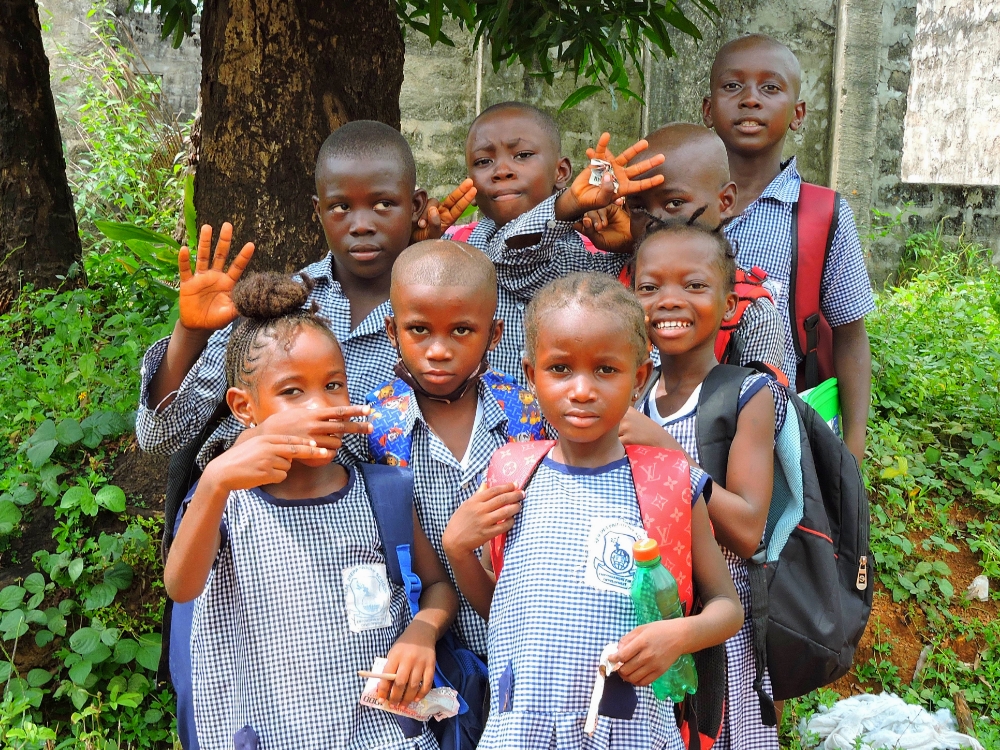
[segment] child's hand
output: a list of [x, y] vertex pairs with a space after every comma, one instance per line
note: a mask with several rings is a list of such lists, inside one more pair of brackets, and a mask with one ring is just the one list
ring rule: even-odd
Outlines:
[[629, 161], [649, 146], [645, 140], [640, 140], [617, 157], [607, 148], [611, 136], [607, 133], [603, 133], [598, 142], [597, 149], [587, 149], [587, 158], [604, 160], [610, 163], [619, 187], [615, 190], [611, 174], [606, 172], [599, 186], [590, 184], [591, 170], [589, 165], [579, 173], [567, 190], [557, 199], [555, 208], [556, 218], [565, 221], [577, 221], [587, 212], [610, 205], [618, 198], [648, 189], [662, 183], [665, 179], [661, 174], [635, 181], [631, 179], [663, 163], [664, 156], [659, 154], [628, 167]]
[[289, 409], [274, 413], [257, 426], [244, 431], [237, 440], [237, 445], [260, 435], [293, 435], [305, 439], [313, 444], [335, 452], [341, 447], [343, 435], [348, 433], [369, 434], [374, 427], [368, 422], [354, 422], [349, 420], [358, 417], [366, 417], [372, 412], [368, 405], [351, 405], [317, 409], [301, 408]]
[[243, 273], [254, 252], [254, 243], [247, 243], [230, 265], [228, 271], [224, 271], [232, 237], [232, 225], [226, 221], [221, 228], [217, 245], [210, 264], [212, 229], [209, 225], [203, 225], [200, 232], [195, 273], [191, 272], [189, 247], [182, 247], [178, 254], [178, 261], [180, 280], [179, 297], [179, 322], [188, 330], [221, 330], [238, 316], [231, 298], [232, 290]]
[[679, 443], [661, 426], [649, 417], [630, 407], [619, 425], [619, 438], [624, 445], [645, 445], [677, 450], [681, 450]]
[[682, 641], [684, 623], [682, 619], [674, 619], [655, 622], [639, 626], [624, 636], [619, 642], [618, 652], [610, 657], [610, 662], [623, 662], [618, 672], [625, 681], [638, 686], [648, 686], [668, 670], [685, 651]]
[[515, 516], [520, 510], [524, 494], [511, 483], [494, 487], [483, 486], [471, 497], [460, 505], [451, 518], [442, 537], [442, 544], [448, 557], [457, 559], [476, 551], [499, 534], [509, 531], [513, 526]]
[[454, 224], [472, 203], [476, 196], [477, 190], [473, 185], [471, 178], [467, 178], [440, 204], [434, 199], [429, 199], [423, 213], [417, 221], [417, 228], [411, 233], [411, 244], [428, 239], [437, 239], [443, 236], [444, 231]]
[[332, 452], [316, 445], [314, 441], [294, 435], [258, 435], [234, 446], [210, 462], [206, 467], [201, 481], [209, 483], [224, 492], [254, 488], [284, 481], [294, 459], [315, 459], [332, 457]]
[[624, 198], [620, 198], [605, 207], [587, 212], [582, 219], [574, 225], [575, 230], [587, 236], [597, 249], [609, 252], [622, 253], [632, 252], [633, 240], [631, 233], [631, 220], [623, 205]]
[[406, 705], [416, 700], [422, 699], [433, 687], [436, 659], [435, 647], [436, 641], [434, 629], [426, 623], [414, 619], [389, 651], [384, 669], [384, 673], [397, 674], [394, 681], [381, 680], [377, 692], [379, 697], [387, 700], [392, 704]]

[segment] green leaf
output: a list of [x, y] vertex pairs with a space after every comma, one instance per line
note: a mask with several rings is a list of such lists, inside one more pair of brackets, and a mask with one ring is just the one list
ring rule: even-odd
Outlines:
[[145, 712], [144, 717], [144, 721], [148, 724], [154, 724], [160, 721], [163, 716], [162, 711], [155, 709], [150, 709]]
[[0, 621], [0, 628], [3, 632], [3, 638], [6, 640], [13, 640], [22, 636], [28, 631], [28, 625], [23, 610], [15, 609], [7, 612]]
[[71, 689], [69, 693], [71, 701], [78, 711], [82, 709], [90, 697], [88, 692], [83, 687], [76, 686]]
[[63, 636], [66, 634], [66, 630], [67, 624], [64, 615], [58, 609], [52, 608], [46, 612], [47, 618], [47, 622], [46, 626], [56, 635]]
[[[25, 506], [31, 504], [36, 498], [35, 492], [29, 487], [25, 485], [18, 485], [9, 492], [0, 497], [0, 501], [8, 499], [18, 506]], [[41, 469], [40, 474], [44, 482], [48, 468], [49, 470], [51, 466], [45, 466]]]
[[88, 489], [79, 485], [77, 485], [70, 488], [64, 493], [59, 506], [64, 509], [70, 509], [79, 506], [85, 495], [90, 492]]
[[41, 573], [33, 572], [26, 577], [23, 583], [23, 585], [27, 592], [32, 594], [36, 594], [44, 592], [45, 586], [45, 578]]
[[0, 683], [7, 683], [13, 672], [13, 666], [10, 662], [0, 661]]
[[56, 439], [56, 426], [54, 420], [48, 419], [44, 421], [30, 437], [28, 441], [29, 445], [35, 445], [39, 443]]
[[93, 652], [89, 653], [86, 658], [93, 664], [97, 664], [102, 663], [110, 658], [112, 654], [111, 649], [103, 643], [100, 643]]
[[13, 610], [19, 606], [24, 599], [26, 593], [26, 589], [22, 587], [14, 585], [10, 585], [0, 591], [0, 610]]
[[126, 563], [119, 561], [104, 571], [104, 582], [113, 586], [118, 590], [125, 590], [131, 585], [133, 578], [133, 570], [131, 566]]
[[60, 421], [56, 428], [56, 440], [61, 444], [65, 446], [70, 446], [75, 444], [83, 439], [84, 433], [78, 421], [74, 419], [69, 418]]
[[40, 442], [28, 448], [26, 452], [26, 456], [34, 468], [40, 468], [50, 457], [59, 443], [54, 439]]
[[947, 578], [940, 578], [938, 581], [938, 586], [942, 594], [949, 599], [953, 597], [954, 593], [954, 589], [952, 584]]
[[193, 249], [197, 247], [198, 243], [198, 230], [194, 200], [195, 182], [193, 174], [188, 174], [184, 180], [184, 189], [183, 198], [184, 210], [185, 232], [189, 249]]
[[141, 227], [126, 223], [98, 220], [94, 222], [99, 231], [108, 238], [116, 241], [137, 240], [167, 246], [178, 250], [180, 246], [172, 237]]
[[139, 645], [135, 640], [128, 638], [123, 638], [114, 645], [113, 660], [119, 664], [125, 664], [133, 660], [136, 656], [139, 649]]
[[95, 585], [87, 596], [84, 605], [84, 610], [96, 610], [110, 605], [114, 600], [117, 590], [112, 584], [102, 583]]
[[42, 625], [46, 624], [46, 617], [44, 613], [36, 609], [28, 609], [25, 613], [25, 618], [28, 623]]
[[53, 641], [55, 635], [49, 630], [43, 629], [36, 632], [35, 637], [36, 646], [40, 648], [44, 647]]
[[578, 88], [567, 97], [559, 107], [559, 111], [561, 112], [576, 106], [585, 100], [603, 91], [605, 87], [592, 84], [588, 84]]
[[84, 627], [73, 633], [69, 640], [70, 648], [77, 653], [85, 656], [95, 650], [100, 644], [100, 635], [97, 630], [91, 627]]
[[47, 684], [52, 678], [52, 674], [46, 670], [42, 669], [32, 669], [28, 674], [26, 678], [29, 686], [37, 688]]
[[118, 641], [120, 637], [120, 629], [112, 627], [107, 629], [101, 633], [101, 640], [103, 644], [109, 647], [113, 647]]
[[76, 558], [70, 562], [67, 568], [67, 571], [71, 581], [75, 582], [79, 578], [83, 571], [84, 565], [84, 561], [80, 558]]
[[0, 502], [0, 535], [6, 535], [12, 533], [13, 530], [18, 527], [22, 518], [22, 514], [19, 508], [12, 502], [5, 500]]
[[158, 633], [150, 633], [139, 636], [139, 649], [136, 655], [136, 662], [147, 669], [155, 671], [159, 666], [161, 647], [161, 635]]
[[118, 513], [124, 512], [126, 505], [126, 497], [124, 492], [118, 486], [108, 484], [101, 488], [96, 495], [96, 503], [110, 511]]

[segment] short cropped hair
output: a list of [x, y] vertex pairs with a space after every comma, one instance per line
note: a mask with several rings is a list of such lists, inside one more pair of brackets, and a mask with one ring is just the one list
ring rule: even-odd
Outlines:
[[561, 134], [558, 126], [553, 118], [549, 114], [534, 106], [523, 102], [513, 101], [507, 101], [490, 106], [477, 116], [470, 127], [469, 134], [471, 135], [477, 122], [493, 114], [506, 111], [511, 111], [527, 115], [533, 119], [550, 139], [556, 148], [557, 154], [561, 152]]
[[[636, 251], [635, 262], [641, 257], [642, 250], [654, 237], [681, 237], [704, 238], [714, 250], [713, 261], [723, 277], [725, 292], [731, 292], [735, 289], [736, 263], [736, 255], [732, 245], [721, 230], [724, 225], [711, 229], [694, 223], [703, 210], [699, 210], [688, 221], [663, 221], [654, 218], [648, 226], [647, 230]], [[636, 273], [632, 273], [633, 285]]]
[[381, 122], [370, 120], [356, 120], [344, 124], [330, 134], [321, 146], [316, 163], [316, 172], [319, 172], [323, 164], [334, 158], [348, 158], [352, 159], [386, 157], [399, 163], [408, 182], [416, 185], [416, 167], [411, 148], [403, 135], [397, 130]]
[[392, 268], [390, 297], [399, 286], [411, 285], [472, 287], [497, 300], [497, 278], [495, 266], [484, 253], [471, 245], [448, 239], [437, 239], [418, 242], [408, 247], [398, 257]]
[[649, 348], [644, 311], [636, 297], [615, 278], [606, 274], [591, 272], [578, 272], [556, 279], [536, 293], [528, 306], [525, 316], [525, 346], [527, 359], [533, 363], [536, 358], [538, 337], [545, 316], [554, 311], [562, 310], [575, 305], [606, 314], [608, 318], [620, 322], [624, 339], [634, 348], [637, 366], [645, 362], [649, 355]]

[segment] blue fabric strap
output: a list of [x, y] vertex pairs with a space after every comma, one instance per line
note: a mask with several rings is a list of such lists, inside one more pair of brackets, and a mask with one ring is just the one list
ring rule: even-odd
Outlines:
[[396, 547], [396, 556], [401, 573], [403, 583], [412, 616], [416, 616], [419, 611], [419, 601], [422, 591], [422, 583], [420, 579], [412, 570], [411, 550], [409, 544], [401, 544]]
[[366, 486], [376, 522], [385, 551], [386, 565], [389, 576], [393, 582], [400, 586], [406, 586], [397, 555], [392, 553], [402, 546], [409, 550], [413, 542], [413, 478], [411, 470], [377, 464], [360, 464], [358, 468]]

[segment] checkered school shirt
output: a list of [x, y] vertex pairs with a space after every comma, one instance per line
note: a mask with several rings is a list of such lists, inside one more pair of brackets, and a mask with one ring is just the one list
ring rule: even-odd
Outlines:
[[[140, 401], [136, 421], [136, 434], [139, 445], [144, 451], [168, 455], [197, 438], [226, 394], [225, 355], [232, 328], [232, 324], [212, 335], [205, 349], [184, 379], [173, 401], [161, 411], [149, 402], [149, 385], [167, 350], [169, 337], [158, 341], [147, 352], [142, 363]], [[392, 311], [388, 300], [379, 305], [352, 332], [350, 303], [332, 274], [332, 253], [299, 272], [312, 278], [315, 285], [305, 305], [318, 304], [318, 314], [326, 319], [340, 344], [347, 368], [348, 390], [353, 403], [364, 403], [364, 397], [372, 388], [390, 378], [398, 355], [386, 336], [384, 320]], [[228, 448], [243, 430], [243, 426], [228, 414], [205, 443], [197, 458], [198, 465], [203, 468], [219, 448]]]
[[[442, 537], [450, 518], [460, 505], [476, 492], [483, 480], [493, 452], [508, 442], [507, 417], [490, 388], [480, 379], [478, 386], [481, 412], [470, 439], [467, 463], [463, 464], [430, 428], [423, 417], [416, 398], [410, 398], [402, 429], [411, 442], [410, 466], [414, 480], [414, 498], [417, 514], [422, 528], [454, 582], [454, 577], [443, 548]], [[460, 606], [454, 629], [472, 651], [480, 655], [486, 655], [486, 623], [460, 593]], [[372, 458], [366, 442], [353, 439], [345, 443], [359, 460], [370, 462]]]
[[[494, 594], [489, 627], [490, 714], [478, 749], [543, 748], [550, 750], [680, 750], [683, 746], [670, 701], [656, 701], [650, 688], [636, 688], [638, 703], [631, 721], [599, 717], [595, 735], [589, 739], [582, 733], [602, 649], [637, 627], [634, 606], [626, 591], [597, 589], [584, 582], [593, 559], [589, 542], [592, 526], [604, 537], [604, 549], [615, 543], [613, 555], [621, 556], [620, 534], [599, 532], [610, 521], [619, 521], [637, 530], [643, 527], [628, 458], [594, 469], [572, 468], [546, 457], [527, 486], [523, 506], [507, 538], [504, 567]], [[514, 677], [509, 711], [499, 711], [500, 677], [509, 664]], [[691, 502], [696, 502], [709, 480], [699, 468], [690, 467]]]
[[[775, 304], [784, 322], [784, 370], [794, 390], [798, 359], [795, 352], [791, 326], [788, 317], [788, 294], [790, 277], [791, 219], [793, 205], [798, 201], [801, 182], [794, 156], [757, 199], [724, 228], [725, 234], [735, 247], [738, 265], [744, 268], [760, 267], [767, 272], [775, 295]], [[847, 201], [841, 197], [839, 219], [821, 282], [821, 311], [833, 328], [859, 320], [876, 308], [853, 215]]]
[[[524, 327], [525, 309], [536, 292], [555, 279], [580, 271], [602, 272], [617, 276], [632, 256], [626, 253], [592, 253], [585, 248], [571, 222], [560, 221], [555, 218], [554, 205], [562, 190], [499, 229], [492, 220], [484, 217], [469, 237], [469, 243], [486, 253], [496, 267], [498, 279], [498, 317], [504, 320], [504, 332], [500, 344], [489, 357], [491, 367], [516, 379], [524, 387], [528, 387], [521, 365], [524, 344]], [[513, 249], [506, 244], [514, 237], [522, 238], [527, 235], [538, 235], [538, 239], [524, 249]]]
[[[234, 733], [249, 725], [267, 750], [384, 748], [388, 750], [437, 750], [438, 744], [426, 729], [418, 738], [405, 739], [392, 714], [358, 704], [365, 681], [356, 671], [371, 669], [374, 657], [384, 657], [412, 618], [404, 590], [385, 576], [373, 574], [371, 566], [385, 565], [384, 549], [363, 483], [352, 470], [345, 488], [321, 499], [280, 501], [259, 489], [231, 492], [223, 518], [223, 542], [203, 593], [196, 599], [192, 627], [192, 670], [195, 716], [201, 750], [232, 750]], [[349, 610], [368, 618], [358, 633], [350, 628]]]

